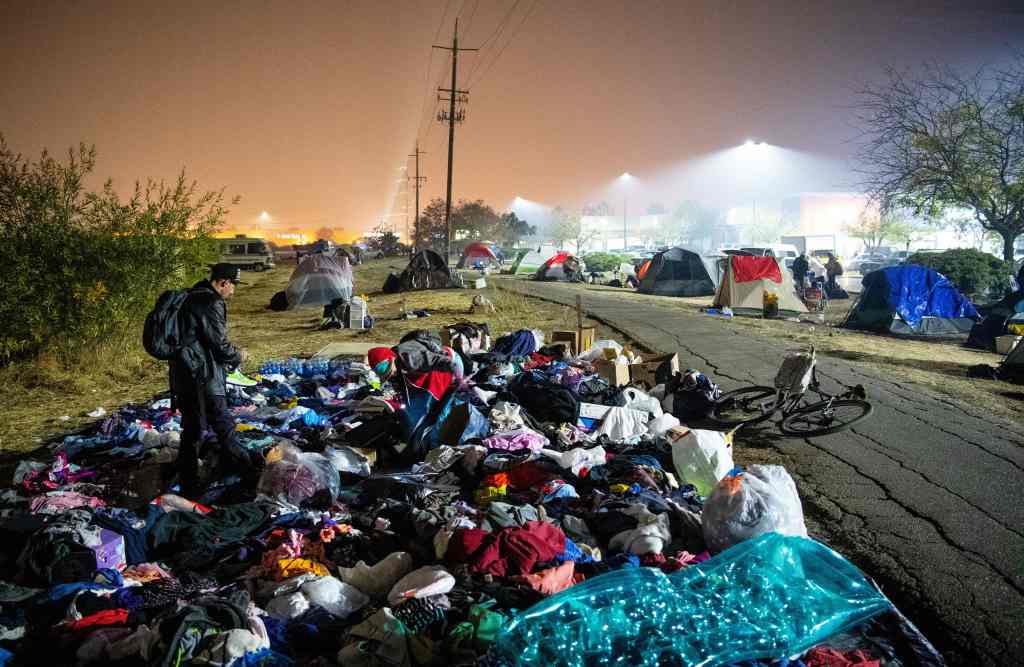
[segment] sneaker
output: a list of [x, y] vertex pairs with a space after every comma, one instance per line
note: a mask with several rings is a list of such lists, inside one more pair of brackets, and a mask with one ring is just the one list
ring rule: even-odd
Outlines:
[[257, 381], [244, 375], [240, 370], [236, 369], [226, 377], [227, 384], [242, 387], [251, 387], [257, 385]]

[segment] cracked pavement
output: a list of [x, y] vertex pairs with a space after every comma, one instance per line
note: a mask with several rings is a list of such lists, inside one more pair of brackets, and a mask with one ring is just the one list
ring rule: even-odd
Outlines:
[[[866, 571], [944, 654], [951, 665], [1020, 665], [1024, 660], [1024, 505], [1020, 500], [1024, 479], [1024, 425], [1006, 422], [987, 413], [984, 405], [963, 405], [902, 380], [898, 373], [886, 375], [840, 359], [819, 356], [818, 375], [824, 390], [833, 393], [857, 384], [864, 385], [875, 413], [848, 431], [812, 439], [783, 438], [771, 426], [759, 433], [738, 435], [737, 447], [770, 447], [781, 456], [799, 486], [806, 513], [819, 525], [818, 535]], [[501, 288], [571, 306], [582, 293], [584, 311], [654, 352], [678, 352], [681, 366], [707, 370], [725, 391], [751, 384], [770, 385], [788, 347], [785, 341], [760, 338], [725, 321], [660, 304], [631, 300], [628, 293], [588, 291], [585, 286], [502, 279]]]

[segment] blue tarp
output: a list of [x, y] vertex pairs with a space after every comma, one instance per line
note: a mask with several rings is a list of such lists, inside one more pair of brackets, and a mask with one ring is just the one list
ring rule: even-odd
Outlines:
[[974, 304], [955, 287], [946, 277], [931, 269], [915, 265], [904, 265], [873, 271], [863, 278], [863, 291], [857, 311], [887, 311], [897, 315], [912, 328], [917, 329], [924, 317], [980, 319]]

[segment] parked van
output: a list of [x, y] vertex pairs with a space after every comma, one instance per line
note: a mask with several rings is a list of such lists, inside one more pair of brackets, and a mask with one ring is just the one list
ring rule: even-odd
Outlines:
[[233, 238], [227, 239], [221, 239], [221, 262], [232, 264], [246, 270], [262, 271], [275, 267], [273, 252], [264, 239], [238, 235]]
[[789, 244], [770, 244], [765, 246], [745, 247], [739, 249], [753, 256], [770, 256], [778, 259], [795, 258], [799, 255], [799, 251], [795, 245]]

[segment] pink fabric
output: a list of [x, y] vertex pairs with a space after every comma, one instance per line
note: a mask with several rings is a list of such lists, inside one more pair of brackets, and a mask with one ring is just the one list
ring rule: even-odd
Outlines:
[[51, 514], [58, 514], [70, 509], [82, 507], [90, 507], [94, 508], [106, 506], [101, 499], [69, 491], [56, 491], [33, 497], [30, 502], [30, 509], [32, 513]]
[[549, 444], [547, 438], [529, 429], [524, 428], [515, 431], [497, 434], [483, 439], [483, 445], [489, 449], [512, 451], [517, 451], [528, 449], [533, 452], [538, 452]]

